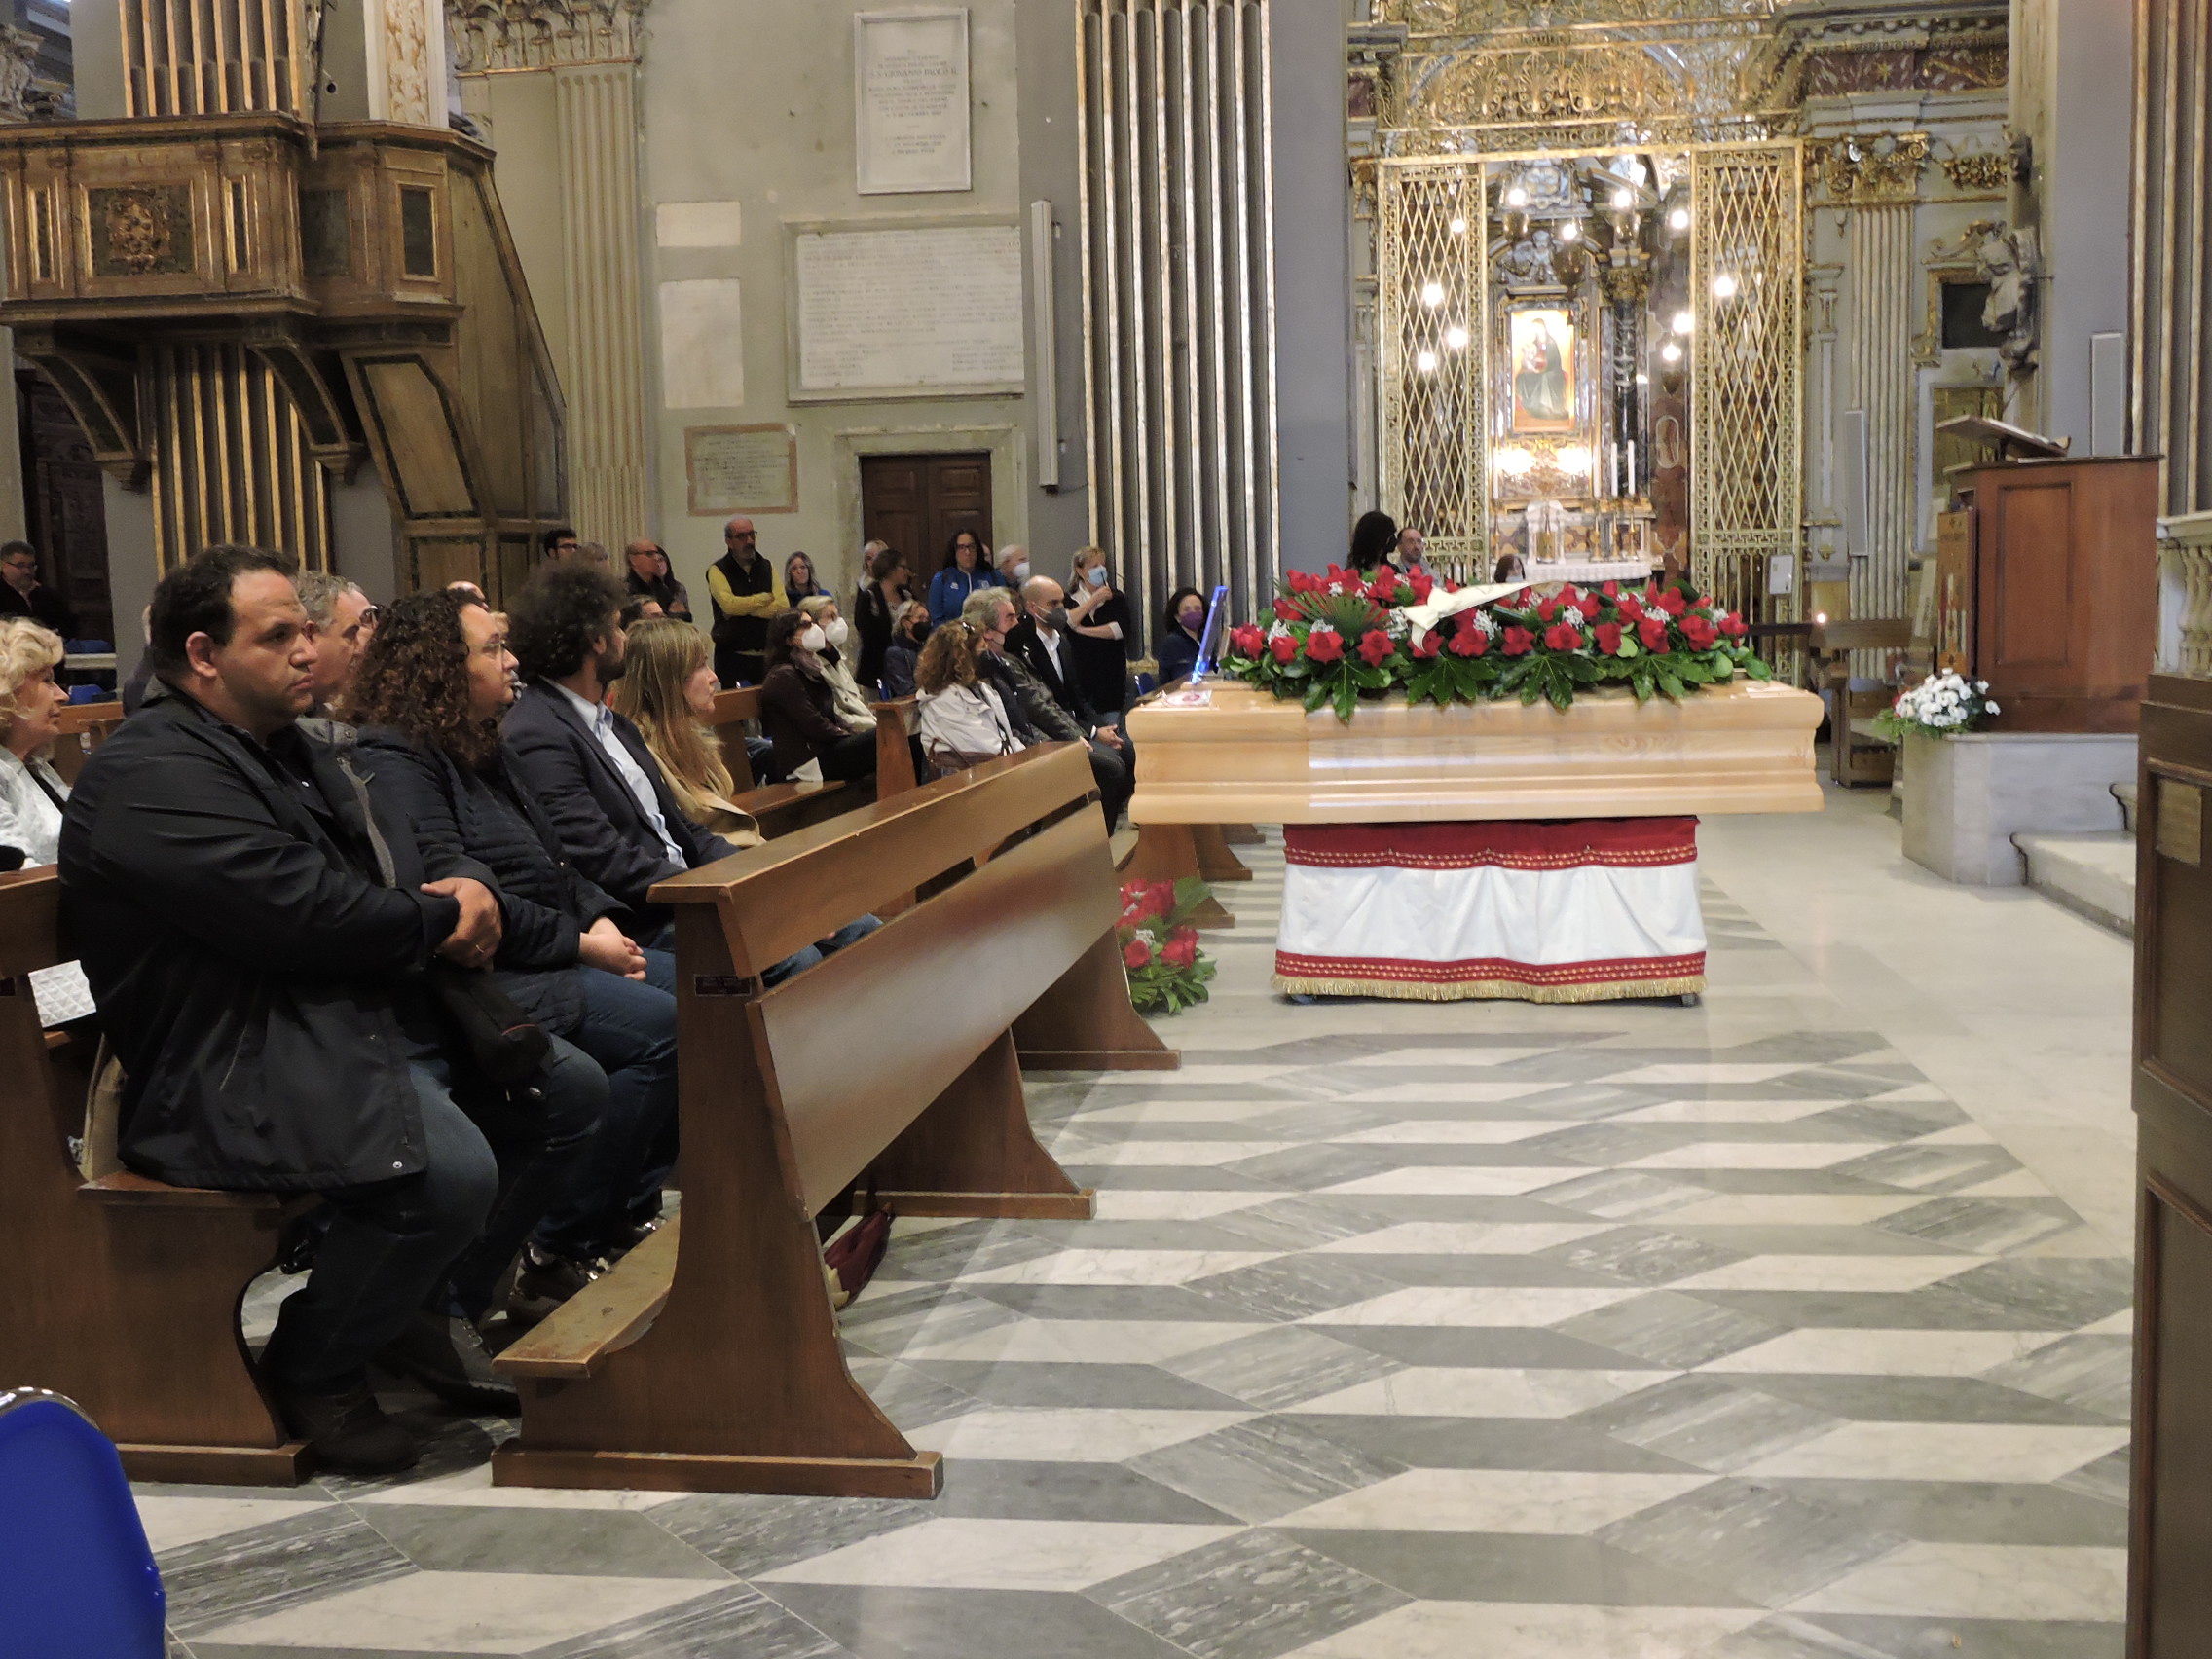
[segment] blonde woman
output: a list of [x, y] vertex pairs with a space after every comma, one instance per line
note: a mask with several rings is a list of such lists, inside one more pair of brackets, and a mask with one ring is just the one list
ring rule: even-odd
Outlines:
[[980, 672], [977, 634], [965, 623], [955, 621], [934, 628], [922, 650], [915, 675], [919, 700], [919, 736], [930, 756], [963, 765], [1024, 749], [996, 687]]
[[[54, 678], [65, 652], [61, 637], [27, 618], [0, 618], [0, 846], [19, 850], [23, 868], [55, 863], [68, 789], [45, 758], [58, 733], [58, 716], [68, 699]], [[43, 1024], [54, 1026], [93, 1013], [92, 998], [79, 966], [69, 963], [31, 974], [33, 992]]]
[[623, 672], [609, 689], [608, 704], [639, 726], [684, 816], [737, 846], [756, 845], [763, 839], [756, 822], [731, 799], [736, 785], [721, 756], [720, 739], [710, 725], [718, 684], [706, 638], [694, 626], [678, 618], [645, 619], [628, 629]]

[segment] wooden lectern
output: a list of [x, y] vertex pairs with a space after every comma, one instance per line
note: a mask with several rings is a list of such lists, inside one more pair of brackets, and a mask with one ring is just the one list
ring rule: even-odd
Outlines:
[[1965, 512], [1947, 515], [1939, 545], [1944, 578], [1955, 578], [1960, 554], [1972, 561], [1964, 580], [1944, 579], [1946, 598], [1962, 586], [1972, 608], [1963, 626], [1969, 677], [1987, 681], [2001, 710], [1993, 729], [2019, 732], [2134, 732], [2155, 656], [2157, 610], [2156, 530], [2158, 462], [2155, 457], [2083, 458], [2055, 457], [1984, 462], [1952, 472]]

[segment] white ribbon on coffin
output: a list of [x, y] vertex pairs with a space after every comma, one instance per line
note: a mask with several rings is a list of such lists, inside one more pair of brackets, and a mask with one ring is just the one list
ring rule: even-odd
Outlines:
[[1446, 618], [1523, 591], [1531, 585], [1524, 580], [1509, 583], [1467, 586], [1449, 593], [1440, 592], [1425, 605], [1405, 608], [1402, 612], [1410, 624], [1410, 644], [1416, 646]]

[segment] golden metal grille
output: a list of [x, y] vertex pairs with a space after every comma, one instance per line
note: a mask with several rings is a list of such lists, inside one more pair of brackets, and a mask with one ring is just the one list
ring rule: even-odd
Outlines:
[[122, 0], [119, 13], [123, 46], [126, 114], [132, 117], [189, 116], [243, 112], [306, 113], [311, 102], [303, 55], [304, 33], [297, 11], [298, 0]]
[[328, 569], [332, 536], [327, 478], [312, 452], [306, 427], [286, 388], [257, 352], [237, 344], [158, 345], [148, 350], [151, 405], [154, 527], [157, 569], [166, 571], [208, 545], [239, 541], [289, 553], [310, 568]]
[[1380, 170], [1378, 208], [1378, 330], [1380, 343], [1382, 499], [1402, 523], [1424, 531], [1428, 563], [1459, 581], [1487, 569], [1489, 546], [1488, 454], [1484, 364], [1489, 332], [1485, 195], [1481, 162], [1384, 162]]
[[1768, 604], [1767, 561], [1798, 549], [1801, 481], [1800, 290], [1801, 286], [1800, 151], [1793, 141], [1693, 151], [1691, 287], [1699, 313], [1692, 357], [1691, 542], [1693, 577], [1726, 604], [1754, 619], [1781, 620], [1794, 598]]

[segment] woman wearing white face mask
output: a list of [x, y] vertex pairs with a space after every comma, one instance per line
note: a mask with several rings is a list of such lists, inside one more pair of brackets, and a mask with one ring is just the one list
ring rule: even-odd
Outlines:
[[798, 611], [823, 632], [824, 645], [814, 652], [823, 669], [823, 677], [835, 695], [837, 718], [853, 732], [874, 731], [875, 718], [846, 660], [845, 651], [850, 637], [848, 623], [840, 616], [836, 600], [827, 595], [814, 595], [797, 602]]
[[773, 767], [780, 778], [790, 778], [816, 762], [823, 780], [854, 781], [873, 776], [876, 764], [872, 716], [867, 732], [853, 731], [839, 717], [836, 694], [828, 678], [823, 657], [830, 647], [827, 632], [800, 609], [783, 612], [768, 623], [765, 650], [767, 670], [761, 687], [762, 725], [773, 746]]
[[1100, 716], [1119, 716], [1125, 706], [1129, 656], [1135, 645], [1133, 620], [1125, 596], [1114, 585], [1106, 556], [1100, 548], [1087, 547], [1075, 553], [1068, 588], [1068, 632], [1073, 636], [1076, 670], [1087, 697]]

